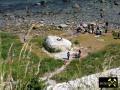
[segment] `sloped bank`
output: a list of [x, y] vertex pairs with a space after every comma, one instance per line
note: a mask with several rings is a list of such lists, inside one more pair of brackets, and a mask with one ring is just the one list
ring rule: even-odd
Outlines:
[[[47, 90], [99, 90], [100, 89], [99, 86], [99, 80], [98, 82], [100, 76], [101, 77], [106, 77], [111, 76], [118, 77], [118, 81], [120, 85], [120, 67], [118, 68], [116, 68], [108, 70], [107, 71], [95, 74], [94, 74], [80, 78], [76, 79], [77, 80], [72, 80], [67, 82], [59, 83], [54, 86], [48, 86]], [[119, 88], [120, 90], [120, 87]]]

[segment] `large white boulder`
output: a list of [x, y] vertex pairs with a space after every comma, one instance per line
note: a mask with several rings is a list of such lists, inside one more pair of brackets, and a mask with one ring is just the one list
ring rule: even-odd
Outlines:
[[47, 44], [49, 48], [59, 49], [63, 51], [71, 48], [72, 44], [69, 40], [56, 36], [48, 36], [46, 40], [46, 44]]

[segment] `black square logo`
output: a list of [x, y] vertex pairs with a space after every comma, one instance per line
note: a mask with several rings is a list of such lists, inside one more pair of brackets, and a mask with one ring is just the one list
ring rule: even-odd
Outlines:
[[117, 88], [118, 86], [118, 78], [116, 77], [99, 77], [99, 87], [102, 88]]

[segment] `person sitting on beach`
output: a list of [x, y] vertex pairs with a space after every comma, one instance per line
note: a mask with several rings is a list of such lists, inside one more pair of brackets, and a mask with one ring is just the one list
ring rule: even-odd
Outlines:
[[88, 33], [90, 33], [91, 27], [90, 23], [89, 25], [88, 23]]
[[81, 28], [79, 27], [76, 29], [77, 33], [81, 32]]
[[98, 35], [100, 34], [100, 29], [99, 24], [96, 28], [96, 30], [95, 34]]
[[83, 25], [82, 23], [80, 26], [80, 27], [85, 34], [86, 30]]
[[77, 32], [78, 33], [84, 30], [84, 28], [82, 24], [82, 22], [79, 27], [78, 26], [76, 30]]
[[80, 58], [81, 56], [81, 50], [78, 50], [78, 52], [74, 54], [74, 58]]
[[57, 41], [61, 41], [62, 39], [62, 37], [58, 38], [57, 37]]

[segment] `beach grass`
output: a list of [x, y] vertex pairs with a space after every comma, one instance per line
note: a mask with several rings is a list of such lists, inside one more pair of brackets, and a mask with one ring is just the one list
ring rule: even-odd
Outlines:
[[[12, 78], [9, 77], [12, 77], [14, 81], [18, 81], [22, 86], [19, 87], [25, 88], [29, 81], [30, 84], [31, 79], [37, 77], [37, 79], [38, 81], [40, 77], [44, 76], [45, 73], [48, 73], [55, 70], [63, 65], [63, 62], [61, 60], [57, 60], [53, 58], [47, 57], [49, 56], [43, 57], [42, 57], [35, 53], [34, 49], [34, 47], [32, 51], [29, 45], [31, 44], [26, 44], [29, 46], [22, 50], [22, 49], [25, 44], [22, 44], [17, 36], [10, 33], [0, 32], [1, 38], [1, 53], [0, 70], [1, 70], [0, 74], [1, 78], [3, 74], [3, 78], [4, 78], [2, 83], [6, 81], [10, 82], [7, 80]], [[20, 54], [21, 52], [21, 56]]]

